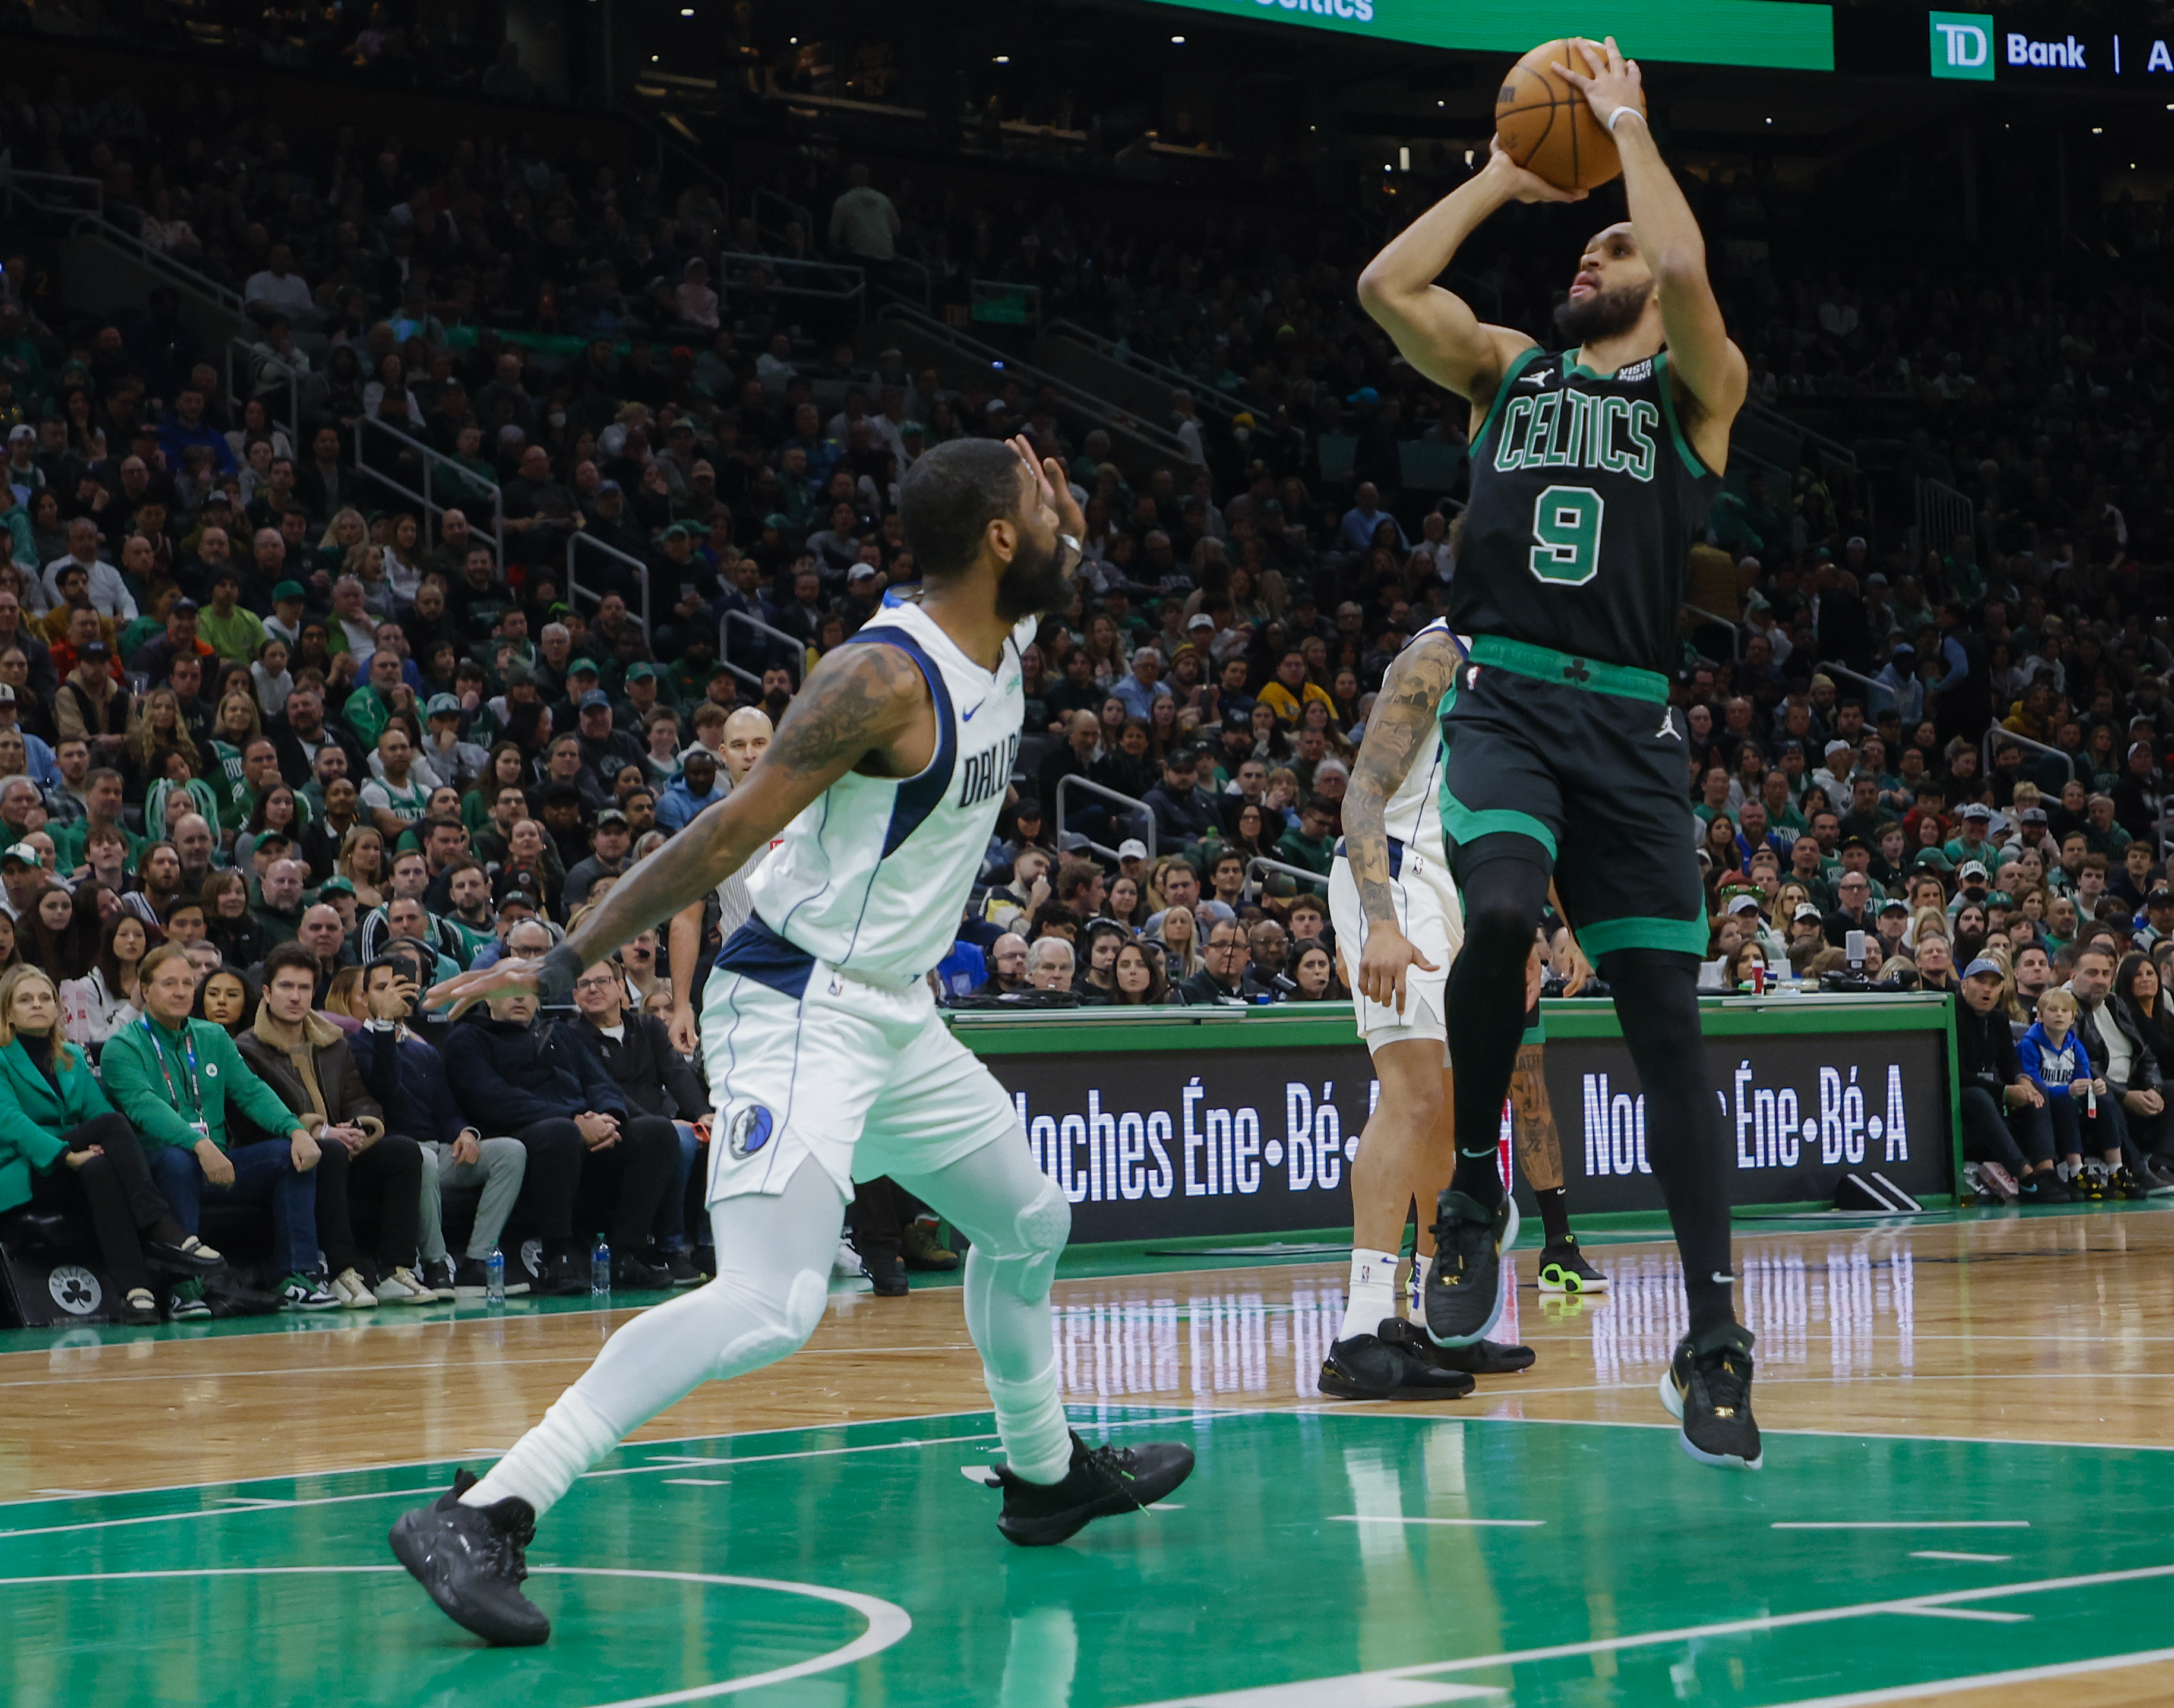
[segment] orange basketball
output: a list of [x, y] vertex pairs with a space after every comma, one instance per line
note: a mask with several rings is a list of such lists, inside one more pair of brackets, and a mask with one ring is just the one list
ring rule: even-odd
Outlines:
[[1557, 39], [1530, 50], [1510, 71], [1500, 89], [1495, 111], [1495, 132], [1512, 160], [1561, 189], [1588, 189], [1612, 181], [1621, 173], [1618, 148], [1579, 89], [1549, 68], [1556, 62], [1583, 71], [1586, 63], [1567, 40]]

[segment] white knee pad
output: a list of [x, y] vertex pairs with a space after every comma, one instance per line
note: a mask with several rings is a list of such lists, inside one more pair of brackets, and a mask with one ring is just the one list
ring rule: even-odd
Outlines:
[[712, 1367], [715, 1379], [727, 1379], [787, 1357], [806, 1342], [820, 1320], [828, 1296], [827, 1278], [811, 1271], [801, 1271], [793, 1277], [782, 1299], [741, 1286], [714, 1282], [702, 1293], [721, 1292], [717, 1304], [730, 1326], [741, 1331], [719, 1347]]
[[998, 1250], [985, 1243], [975, 1244], [969, 1252], [969, 1275], [978, 1266], [987, 1271], [989, 1286], [1001, 1287], [1030, 1304], [1047, 1295], [1057, 1259], [1068, 1240], [1071, 1222], [1069, 1204], [1057, 1182], [1044, 1178], [1035, 1197], [1017, 1213], [1008, 1249]]

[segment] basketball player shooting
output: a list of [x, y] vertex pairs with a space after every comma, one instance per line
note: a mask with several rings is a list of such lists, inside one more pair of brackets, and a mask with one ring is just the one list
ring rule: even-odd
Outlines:
[[944, 1215], [972, 1241], [963, 1284], [965, 1323], [981, 1355], [1006, 1461], [983, 1478], [1003, 1492], [999, 1532], [1024, 1546], [1060, 1543], [1095, 1517], [1138, 1510], [1170, 1494], [1191, 1472], [1193, 1454], [1175, 1443], [1090, 1450], [1069, 1430], [1059, 1396], [1048, 1290], [1070, 1223], [1063, 1191], [1038, 1171], [1009, 1096], [938, 1017], [925, 976], [945, 953], [1005, 798], [1025, 709], [1019, 654], [1038, 614], [1067, 604], [1084, 521], [1059, 467], [1019, 441], [954, 441], [917, 459], [900, 495], [904, 534], [923, 577], [922, 599], [887, 609], [817, 664], [744, 784], [646, 859], [549, 956], [503, 962], [441, 984], [428, 1000], [522, 1019], [640, 931], [698, 902], [768, 847], [748, 887], [754, 912], [725, 944], [706, 988], [700, 1032], [718, 1111], [707, 1187], [719, 1271], [712, 1282], [635, 1318], [613, 1336], [592, 1367], [479, 1482], [463, 1471], [450, 1492], [395, 1523], [392, 1548], [450, 1618], [495, 1645], [542, 1643], [549, 1620], [519, 1590], [535, 1521], [624, 1436], [706, 1380], [745, 1375], [796, 1351], [818, 1324], [852, 1178], [887, 1174]]
[[1552, 876], [1580, 942], [1607, 979], [1646, 1097], [1649, 1152], [1683, 1259], [1690, 1324], [1660, 1386], [1688, 1453], [1705, 1463], [1757, 1468], [1762, 1450], [1751, 1407], [1752, 1336], [1734, 1319], [1727, 1183], [1729, 1158], [1705, 1064], [1695, 984], [1706, 934], [1680, 732], [1667, 697], [1689, 552], [1722, 480], [1731, 424], [1746, 394], [1746, 362], [1726, 333], [1695, 220], [1643, 118], [1640, 73], [1610, 40], [1578, 42], [1555, 73], [1579, 90], [1620, 152], [1630, 217], [1587, 241], [1557, 322], [1574, 348], [1550, 355], [1515, 329], [1482, 323], [1465, 301], [1435, 285], [1472, 231], [1506, 203], [1582, 200], [1512, 162], [1497, 138], [1484, 170], [1416, 220], [1368, 265], [1360, 300], [1417, 370], [1470, 402], [1471, 490], [1447, 620], [1471, 651], [1441, 713], [1446, 755], [1440, 804], [1467, 933], [1445, 995], [1458, 1149], [1453, 1179], [1438, 1201], [1437, 1253], [1424, 1300], [1428, 1332], [1442, 1344], [1469, 1344], [1499, 1314], [1501, 1255], [1516, 1223], [1495, 1162], [1497, 1120], [1520, 1044], [1528, 947]]

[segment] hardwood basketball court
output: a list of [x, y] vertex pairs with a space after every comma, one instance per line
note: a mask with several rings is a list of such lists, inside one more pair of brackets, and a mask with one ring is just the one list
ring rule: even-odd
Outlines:
[[2, 1700], [26, 1708], [64, 1703], [649, 1704], [745, 1694], [754, 1703], [1108, 1707], [1216, 1700], [1234, 1708], [1425, 1704], [2123, 1704], [2174, 1699], [2174, 1218], [2153, 1203], [1928, 1218], [1906, 1228], [1815, 1220], [1739, 1224], [1742, 1311], [1759, 1336], [1766, 1469], [1731, 1475], [1685, 1459], [1653, 1391], [1681, 1314], [1671, 1247], [1593, 1241], [1611, 1295], [1543, 1304], [1526, 1272], [1511, 1327], [1539, 1351], [1538, 1366], [1446, 1406], [1350, 1406], [1321, 1399], [1311, 1378], [1341, 1311], [1341, 1261], [1078, 1276], [1057, 1288], [1065, 1389], [1084, 1433], [1154, 1431], [1196, 1445], [1200, 1470], [1167, 1509], [1096, 1526], [1063, 1548], [1017, 1550], [994, 1533], [994, 1498], [960, 1478], [996, 1447], [954, 1287], [925, 1286], [904, 1302], [841, 1294], [802, 1355], [740, 1383], [708, 1386], [656, 1420], [550, 1514], [530, 1559], [555, 1635], [542, 1651], [488, 1651], [439, 1617], [383, 1550], [391, 1517], [509, 1443], [584, 1366], [621, 1312], [512, 1304], [503, 1315], [438, 1307], [192, 1329], [8, 1335], [0, 1343], [0, 1617], [9, 1634]]

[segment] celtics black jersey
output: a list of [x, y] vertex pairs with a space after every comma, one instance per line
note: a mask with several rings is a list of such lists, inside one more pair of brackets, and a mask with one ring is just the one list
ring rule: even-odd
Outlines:
[[1573, 353], [1527, 350], [1510, 366], [1472, 447], [1470, 496], [1447, 612], [1452, 627], [1464, 636], [1491, 635], [1550, 648], [1575, 656], [1668, 674], [1677, 662], [1676, 621], [1685, 590], [1690, 553], [1722, 479], [1701, 464], [1679, 426], [1663, 352], [1604, 376], [1577, 366]]

